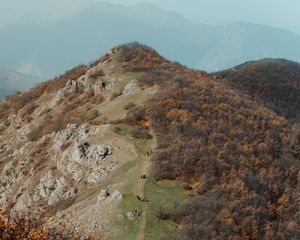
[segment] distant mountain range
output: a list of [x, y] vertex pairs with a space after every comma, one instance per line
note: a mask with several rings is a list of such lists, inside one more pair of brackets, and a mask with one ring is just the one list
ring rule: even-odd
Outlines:
[[11, 94], [12, 94], [17, 91], [23, 91], [33, 86], [42, 81], [43, 80], [37, 77], [25, 74], [20, 73], [6, 68], [0, 67], [0, 99]]
[[40, 20], [31, 16], [26, 17], [9, 25], [3, 26], [0, 30], [1, 40], [0, 53], [0, 64], [19, 71], [49, 78], [62, 73], [77, 64], [84, 63], [97, 57], [113, 46], [123, 43], [134, 41], [138, 41], [154, 47], [166, 57], [174, 61], [178, 61], [193, 68], [209, 71], [221, 70], [251, 60], [266, 58], [285, 58], [296, 61], [300, 61], [300, 36], [285, 30], [242, 22], [235, 23], [217, 27], [193, 23], [174, 12], [168, 12], [148, 3], [144, 3], [131, 6], [126, 6], [100, 2], [90, 2], [86, 7], [82, 7], [82, 3], [78, 0], [78, 7], [71, 13], [67, 14], [63, 17], [60, 11], [49, 10], [48, 15]]

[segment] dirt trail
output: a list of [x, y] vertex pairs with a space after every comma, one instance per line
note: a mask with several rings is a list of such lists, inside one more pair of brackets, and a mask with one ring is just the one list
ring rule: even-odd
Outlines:
[[[142, 240], [146, 239], [144, 237], [146, 222], [146, 216], [148, 209], [147, 203], [146, 201], [142, 209], [142, 211], [140, 225], [139, 230], [136, 237], [136, 240]], [[144, 175], [149, 176], [151, 171], [152, 163], [151, 158], [151, 154], [150, 156], [144, 155], [142, 158], [143, 163], [141, 168], [140, 175]], [[140, 179], [138, 180], [137, 189], [140, 195], [144, 197], [148, 197], [145, 195], [145, 185], [147, 181], [144, 179]], [[150, 149], [154, 149], [156, 145], [156, 141], [154, 139], [150, 146]]]

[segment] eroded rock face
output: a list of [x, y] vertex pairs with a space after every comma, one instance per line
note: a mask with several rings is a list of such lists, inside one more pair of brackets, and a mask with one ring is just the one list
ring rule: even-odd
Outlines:
[[[91, 72], [89, 72], [80, 77], [79, 79], [75, 80], [68, 80], [66, 83], [65, 87], [57, 91], [53, 96], [51, 102], [50, 100], [49, 108], [52, 108], [56, 106], [60, 103], [61, 103], [63, 99], [76, 93], [81, 92], [91, 95], [98, 95], [102, 93], [105, 87], [105, 85], [101, 79], [95, 80], [91, 80]], [[12, 116], [12, 121], [18, 121], [17, 116]], [[100, 70], [98, 69], [92, 70], [94, 69], [91, 70], [100, 72]], [[103, 73], [101, 76], [105, 75], [103, 71]]]
[[[98, 186], [98, 184], [120, 165], [137, 157], [134, 147], [121, 137], [113, 134], [110, 124], [100, 125], [91, 121], [92, 126], [75, 118], [78, 124], [69, 124], [64, 129], [57, 132], [52, 127], [52, 121], [60, 118], [59, 113], [64, 112], [66, 99], [72, 99], [72, 95], [80, 96], [78, 110], [87, 107], [90, 112], [95, 109], [101, 111], [110, 107], [110, 96], [118, 89], [123, 88], [122, 80], [128, 82], [127, 76], [117, 75], [115, 69], [121, 68], [117, 64], [113, 65], [109, 59], [94, 66], [77, 79], [68, 81], [61, 89], [51, 88], [38, 94], [33, 103], [29, 101], [27, 107], [32, 105], [32, 111], [28, 112], [25, 107], [17, 112], [12, 111], [4, 120], [0, 119], [0, 136], [0, 195], [0, 207], [7, 205], [11, 208], [11, 213], [18, 213], [33, 214], [38, 217], [48, 209], [59, 209], [63, 214], [57, 213], [58, 218], [64, 218], [64, 214], [71, 220], [80, 226], [86, 220], [86, 216], [79, 217], [90, 209], [90, 205], [100, 218], [93, 224], [84, 224], [87, 226], [94, 225], [98, 228], [105, 225], [105, 218], [102, 222], [99, 212], [104, 213], [109, 207], [113, 208], [123, 197], [123, 193], [116, 190], [111, 190], [109, 195], [105, 201], [100, 201], [99, 206], [95, 205], [99, 193], [93, 193], [91, 198], [84, 199], [86, 193]], [[135, 81], [131, 81], [124, 89], [123, 95], [131, 95], [140, 90]], [[39, 131], [36, 138], [28, 137], [35, 129]], [[83, 201], [74, 201], [79, 196], [83, 196]], [[92, 99], [95, 95], [99, 95], [96, 100]], [[65, 205], [69, 205], [64, 209]]]
[[117, 200], [119, 200], [123, 199], [124, 195], [120, 191], [116, 190], [111, 194], [110, 194], [108, 190], [101, 190], [99, 196], [98, 194], [97, 205], [98, 207], [101, 203], [102, 202], [106, 200], [112, 201]]
[[[106, 164], [108, 157], [113, 153], [112, 147], [105, 144], [90, 144], [89, 139], [91, 134], [91, 130], [89, 124], [70, 124], [62, 131], [45, 135], [36, 142], [27, 142], [21, 147], [12, 151], [11, 158], [15, 160], [9, 161], [5, 164], [1, 173], [0, 180], [1, 184], [0, 189], [0, 204], [5, 205], [11, 200], [13, 204], [12, 210], [15, 212], [29, 213], [33, 211], [41, 211], [43, 206], [53, 206], [69, 198], [76, 197], [78, 191], [76, 186], [78, 183], [83, 184], [92, 184], [100, 182], [117, 165], [111, 164]], [[43, 145], [47, 143], [47, 159], [48, 163], [51, 168], [38, 178], [38, 171], [34, 165], [38, 163], [33, 154]], [[100, 129], [94, 129], [92, 134], [101, 134]], [[9, 149], [9, 144], [1, 147]], [[38, 161], [46, 161], [46, 159], [42, 159]], [[18, 185], [18, 190], [14, 188]]]
[[124, 196], [122, 192], [121, 194], [121, 192], [117, 190], [113, 192], [112, 197], [113, 198], [117, 200], [121, 200]]
[[139, 86], [138, 88], [137, 81], [135, 80], [133, 80], [129, 82], [124, 88], [122, 92], [123, 95], [125, 96], [132, 95], [138, 92], [139, 90], [140, 92]]
[[66, 194], [68, 190], [69, 187], [64, 177], [60, 177], [59, 179], [56, 179], [56, 184], [55, 188], [51, 193], [49, 197], [47, 205], [51, 206], [56, 204], [62, 200], [67, 199], [70, 195], [71, 194]]
[[56, 184], [56, 180], [52, 173], [52, 171], [48, 171], [41, 179], [39, 184], [37, 187], [38, 193], [41, 197], [45, 199], [49, 199], [51, 193], [55, 188]]
[[[92, 145], [88, 142], [88, 139], [90, 134], [90, 130], [88, 125], [85, 124], [80, 126], [74, 125], [69, 125], [67, 129], [62, 132], [56, 134], [54, 138], [53, 153], [53, 160], [56, 164], [57, 168], [66, 176], [71, 175], [74, 180], [77, 181], [85, 180], [89, 183], [97, 183], [102, 179], [107, 176], [108, 170], [102, 167], [102, 163], [105, 159], [107, 157], [112, 154], [112, 147], [104, 144]], [[61, 148], [67, 141], [69, 145], [66, 149], [62, 151]]]
[[107, 156], [112, 154], [112, 148], [103, 144], [99, 145], [92, 145], [92, 146], [87, 142], [83, 142], [79, 144], [75, 144], [73, 148], [70, 153], [70, 157], [76, 162], [82, 165], [89, 167], [94, 167], [100, 164], [101, 161], [107, 157]]

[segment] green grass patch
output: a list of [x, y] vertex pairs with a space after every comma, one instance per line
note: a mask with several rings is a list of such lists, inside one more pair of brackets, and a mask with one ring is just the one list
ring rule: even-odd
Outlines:
[[122, 136], [128, 136], [130, 135], [132, 130], [132, 126], [131, 126], [124, 124], [117, 124], [119, 125], [114, 125], [112, 126], [113, 130], [116, 134], [118, 134]]
[[153, 178], [149, 178], [147, 182], [145, 190], [146, 192], [146, 197], [149, 201], [148, 205], [149, 204], [146, 217], [145, 239], [150, 240], [174, 239], [178, 239], [177, 233], [178, 231], [178, 227], [173, 221], [169, 220], [159, 220], [156, 216], [159, 211], [169, 212], [174, 209], [178, 208], [185, 202], [191, 199], [189, 195], [191, 192], [182, 189], [180, 182], [164, 181], [160, 182], [156, 182]]

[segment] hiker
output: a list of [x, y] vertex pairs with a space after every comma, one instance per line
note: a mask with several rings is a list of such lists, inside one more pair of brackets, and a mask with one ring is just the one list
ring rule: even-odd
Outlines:
[[148, 177], [145, 175], [141, 175], [141, 179], [146, 179]]
[[147, 150], [147, 154], [148, 156], [152, 154], [152, 149], [148, 149], [150, 150]]
[[145, 197], [141, 197], [138, 195], [137, 194], [137, 199], [142, 202], [146, 202], [146, 201]]
[[141, 215], [139, 211], [137, 210], [135, 210], [134, 213], [136, 216], [140, 216]]

